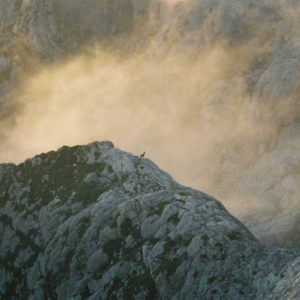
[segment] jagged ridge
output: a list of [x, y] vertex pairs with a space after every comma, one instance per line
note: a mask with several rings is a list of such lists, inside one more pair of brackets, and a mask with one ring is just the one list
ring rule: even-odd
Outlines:
[[96, 142], [85, 146], [67, 147], [34, 157], [17, 166], [13, 164], [0, 165], [0, 231], [1, 235], [0, 252], [0, 294], [2, 299], [191, 299], [195, 297], [199, 299], [296, 299], [299, 295], [300, 263], [299, 252], [263, 247], [241, 223], [229, 214], [219, 202], [206, 194], [178, 184], [167, 174], [150, 161], [116, 149], [111, 142]]

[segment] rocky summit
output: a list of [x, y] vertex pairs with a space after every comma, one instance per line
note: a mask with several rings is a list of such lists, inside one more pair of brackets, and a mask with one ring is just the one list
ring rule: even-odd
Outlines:
[[262, 246], [242, 223], [228, 213], [221, 203], [204, 193], [179, 184], [147, 158], [139, 157], [119, 150], [110, 142], [95, 142], [85, 146], [63, 147], [58, 150], [39, 155], [18, 165], [10, 164], [0, 164], [0, 299], [194, 299], [300, 299], [300, 252]]

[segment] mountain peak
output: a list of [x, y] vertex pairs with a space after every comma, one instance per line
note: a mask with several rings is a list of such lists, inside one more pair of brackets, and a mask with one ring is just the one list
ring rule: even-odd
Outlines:
[[18, 165], [1, 165], [0, 208], [0, 231], [2, 235], [0, 246], [0, 273], [0, 295], [6, 299], [187, 299], [195, 298], [254, 299], [284, 299], [289, 295], [299, 293], [300, 265], [299, 252], [263, 247], [241, 223], [227, 212], [221, 203], [206, 194], [178, 184], [165, 172], [161, 170], [150, 160], [121, 151], [110, 142], [95, 142], [84, 146], [66, 147], [36, 156]]

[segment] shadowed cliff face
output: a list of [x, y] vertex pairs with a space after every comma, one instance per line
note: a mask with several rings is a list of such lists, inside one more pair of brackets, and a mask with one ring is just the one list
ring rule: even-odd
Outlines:
[[184, 299], [220, 298], [225, 299], [296, 299], [299, 294], [300, 263], [299, 252], [261, 246], [254, 236], [215, 199], [201, 192], [178, 184], [166, 173], [160, 169], [150, 160], [138, 157], [115, 148], [111, 142], [96, 142], [85, 146], [67, 147], [39, 155], [18, 165], [10, 164], [0, 164], [0, 297], [6, 299], [22, 298], [31, 299]]
[[109, 1], [51, 1], [34, 0], [30, 1], [1, 1], [0, 6], [0, 45], [1, 133], [0, 161], [20, 161], [38, 152], [47, 151], [63, 144], [73, 145], [100, 139], [114, 139], [125, 149], [139, 153], [145, 152], [178, 179], [186, 184], [199, 188], [219, 197], [232, 212], [246, 222], [260, 240], [285, 246], [299, 245], [299, 158], [299, 32], [299, 8], [298, 1], [214, 1], [195, 0]]

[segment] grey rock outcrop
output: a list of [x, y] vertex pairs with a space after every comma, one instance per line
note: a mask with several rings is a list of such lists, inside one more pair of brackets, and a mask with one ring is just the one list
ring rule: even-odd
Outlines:
[[111, 142], [97, 142], [84, 146], [66, 147], [27, 160], [20, 165], [4, 164], [0, 166], [0, 298], [5, 299], [213, 299], [299, 299], [300, 253], [273, 247], [264, 247], [258, 242], [245, 226], [229, 214], [220, 202], [201, 192], [178, 184], [166, 173], [149, 160], [140, 158], [115, 148]]

